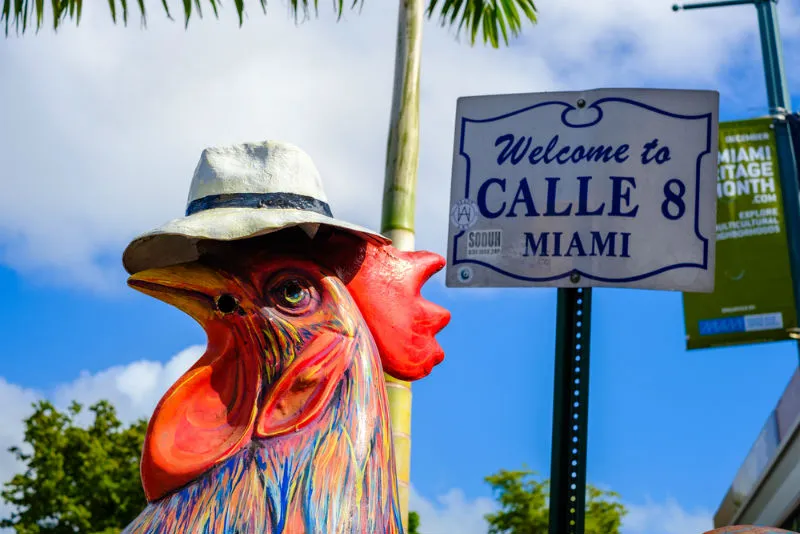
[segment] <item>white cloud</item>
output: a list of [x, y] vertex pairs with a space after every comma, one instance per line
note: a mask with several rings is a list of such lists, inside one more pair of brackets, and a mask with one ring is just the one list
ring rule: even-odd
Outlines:
[[[38, 397], [36, 392], [9, 383], [0, 376], [0, 417], [0, 481], [4, 482], [20, 469], [20, 465], [12, 455], [6, 452], [9, 447], [21, 445], [24, 432], [23, 419], [29, 414], [31, 405]], [[0, 499], [0, 518], [4, 512], [4, 503]]]
[[674, 498], [668, 498], [666, 502], [660, 503], [647, 499], [644, 504], [634, 504], [626, 503], [628, 513], [624, 520], [623, 534], [678, 534], [703, 533], [713, 529], [713, 513], [707, 510], [699, 509], [692, 511], [686, 511]]
[[[49, 28], [22, 38], [10, 37], [0, 48], [0, 100], [6, 103], [0, 131], [0, 189], [14, 193], [0, 195], [0, 262], [49, 282], [80, 282], [95, 289], [123, 288], [119, 256], [128, 239], [182, 213], [190, 176], [202, 147], [271, 137], [292, 141], [306, 149], [320, 166], [336, 214], [373, 227], [378, 227], [393, 64], [396, 9], [368, 1], [360, 14], [348, 13], [338, 25], [329, 11], [323, 9], [320, 18], [295, 27], [282, 10], [273, 8], [265, 18], [256, 8], [240, 30], [230, 5], [222, 10], [221, 20], [193, 20], [188, 30], [163, 18], [158, 1], [150, 0], [149, 29], [113, 27], [103, 5], [87, 7], [80, 28], [68, 24], [55, 36]], [[422, 81], [422, 142], [418, 200], [419, 246], [443, 252], [446, 223], [455, 101], [458, 96], [481, 93], [535, 91], [617, 85], [717, 86], [723, 68], [739, 55], [759, 62], [755, 38], [755, 14], [748, 7], [673, 14], [666, 1], [611, 0], [607, 2], [540, 0], [540, 25], [526, 28], [524, 38], [509, 50], [470, 48], [433, 23], [426, 25]], [[798, 36], [796, 6], [780, 3], [785, 37]]]
[[74, 400], [86, 406], [103, 399], [109, 400], [115, 407], [121, 420], [128, 422], [144, 417], [148, 417], [165, 391], [193, 364], [201, 357], [206, 347], [201, 346], [191, 346], [177, 354], [165, 364], [153, 361], [142, 360], [123, 366], [115, 366], [92, 375], [85, 371], [74, 381], [57, 387], [50, 396], [57, 406], [66, 406]]
[[11, 384], [0, 377], [0, 480], [5, 481], [16, 467], [11, 456], [5, 453], [8, 447], [22, 443], [24, 428], [24, 420], [32, 411], [31, 405], [35, 402], [47, 398], [59, 409], [65, 409], [73, 400], [88, 406], [102, 399], [108, 400], [116, 407], [119, 418], [127, 424], [140, 418], [149, 417], [158, 401], [174, 381], [202, 356], [205, 346], [190, 346], [174, 356], [165, 364], [156, 361], [140, 360], [124, 366], [117, 366], [92, 374], [84, 372], [75, 380], [58, 386], [51, 392], [41, 392]]
[[452, 489], [448, 492], [438, 497], [432, 502], [420, 496], [412, 485], [409, 497], [409, 509], [417, 512], [420, 516], [420, 534], [485, 534], [487, 530], [484, 515], [495, 511], [497, 507], [493, 500], [486, 498], [468, 499], [460, 489]]

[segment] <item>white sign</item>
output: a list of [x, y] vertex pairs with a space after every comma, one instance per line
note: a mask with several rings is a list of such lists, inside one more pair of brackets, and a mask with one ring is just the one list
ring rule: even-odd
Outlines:
[[704, 292], [713, 292], [716, 215], [716, 194], [719, 94], [714, 91], [610, 89], [579, 92], [541, 93], [467, 97], [458, 99], [455, 134], [446, 281], [449, 287], [488, 287], [543, 286], [574, 287], [609, 286]]

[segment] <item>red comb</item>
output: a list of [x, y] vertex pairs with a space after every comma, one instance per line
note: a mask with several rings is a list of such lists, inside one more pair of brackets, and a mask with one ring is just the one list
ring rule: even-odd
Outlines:
[[428, 375], [434, 366], [440, 363], [444, 357], [443, 350], [434, 337], [450, 321], [450, 312], [443, 308], [424, 299], [420, 294], [421, 287], [431, 276], [444, 267], [445, 259], [437, 254], [425, 251], [407, 252], [400, 251], [390, 245], [380, 247], [368, 244], [359, 270], [347, 284], [348, 289], [356, 302], [372, 334], [380, 353], [385, 372], [398, 379], [409, 381], [417, 380]]

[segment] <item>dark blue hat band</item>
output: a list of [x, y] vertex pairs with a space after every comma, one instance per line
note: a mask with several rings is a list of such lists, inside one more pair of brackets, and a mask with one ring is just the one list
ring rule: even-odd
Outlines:
[[220, 208], [250, 208], [257, 209], [261, 208], [274, 209], [294, 209], [308, 211], [331, 217], [333, 217], [330, 207], [327, 203], [312, 197], [293, 193], [275, 192], [277, 193], [240, 193], [211, 195], [194, 200], [188, 206], [186, 212], [187, 216], [206, 210]]

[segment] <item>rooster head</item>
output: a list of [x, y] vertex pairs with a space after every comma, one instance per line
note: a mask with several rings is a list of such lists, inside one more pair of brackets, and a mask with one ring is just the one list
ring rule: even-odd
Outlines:
[[[403, 253], [389, 246], [370, 245], [355, 237], [321, 228], [313, 239], [295, 228], [237, 242], [199, 242], [200, 257], [197, 261], [142, 271], [130, 277], [129, 286], [183, 310], [201, 325], [208, 335], [207, 351], [163, 396], [151, 418], [145, 442], [141, 470], [147, 500], [155, 501], [191, 481], [256, 440], [268, 440], [338, 424], [330, 418], [343, 416], [335, 408], [347, 380], [361, 388], [381, 386], [381, 391], [373, 396], [379, 411], [386, 403], [381, 370], [403, 380], [415, 380], [428, 374], [444, 355], [433, 336], [449, 322], [449, 312], [421, 298], [420, 286], [445, 264], [440, 256], [425, 252]], [[373, 418], [388, 418], [388, 414], [374, 414]]]

